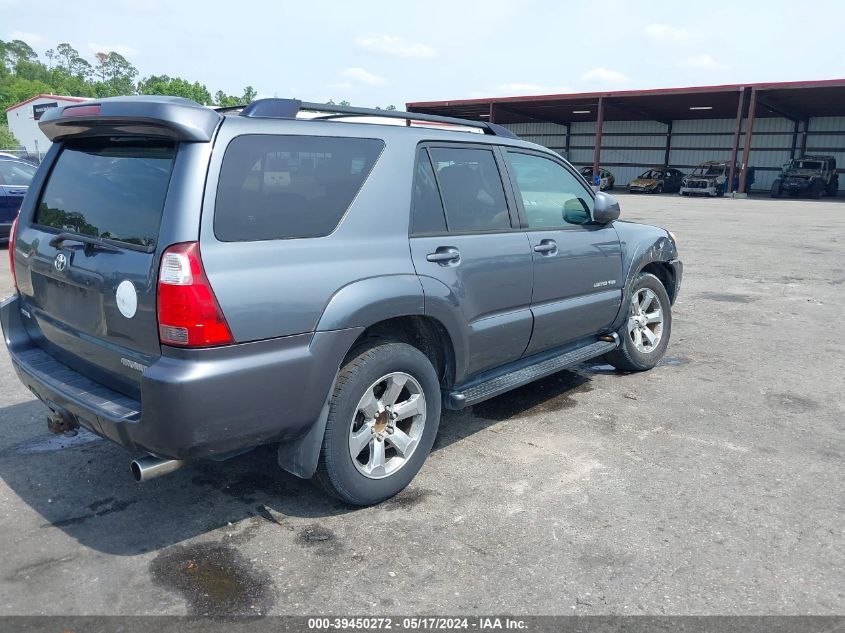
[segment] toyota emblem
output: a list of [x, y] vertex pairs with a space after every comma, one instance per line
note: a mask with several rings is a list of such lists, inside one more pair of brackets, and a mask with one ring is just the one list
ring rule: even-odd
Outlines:
[[56, 271], [60, 272], [64, 271], [67, 265], [67, 256], [63, 253], [58, 253], [54, 260], [54, 267]]

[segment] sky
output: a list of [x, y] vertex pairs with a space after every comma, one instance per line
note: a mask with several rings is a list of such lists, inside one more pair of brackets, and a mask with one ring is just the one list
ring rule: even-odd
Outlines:
[[26, 40], [39, 54], [61, 42], [69, 42], [91, 61], [95, 52], [119, 51], [139, 69], [140, 75], [169, 74], [205, 84], [213, 94], [218, 89], [237, 95], [249, 84], [262, 96], [293, 97], [311, 101], [346, 100], [361, 106], [403, 106], [405, 102], [768, 81], [845, 78], [843, 35], [845, 2], [742, 2], [657, 2], [579, 2], [530, 0], [349, 2], [326, 0], [303, 2], [244, 0], [0, 0], [0, 39]]

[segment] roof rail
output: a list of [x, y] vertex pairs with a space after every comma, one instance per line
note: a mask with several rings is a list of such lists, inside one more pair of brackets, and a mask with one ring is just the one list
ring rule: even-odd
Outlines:
[[320, 120], [364, 116], [407, 120], [409, 125], [413, 121], [449, 124], [477, 128], [486, 134], [509, 138], [520, 138], [505, 127], [493, 123], [452, 117], [394, 110], [386, 110], [317, 103], [305, 102], [295, 99], [266, 98], [254, 101], [249, 104], [215, 109], [221, 113], [241, 110], [240, 115], [245, 117], [264, 118], [295, 118], [299, 111], [303, 110], [328, 113]]

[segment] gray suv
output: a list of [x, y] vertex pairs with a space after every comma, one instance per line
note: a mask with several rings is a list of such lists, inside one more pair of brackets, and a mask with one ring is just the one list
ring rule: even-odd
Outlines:
[[[0, 309], [7, 346], [19, 378], [50, 409], [49, 428], [56, 433], [74, 432], [80, 425], [142, 455], [131, 464], [138, 481], [166, 473], [196, 458], [222, 459], [268, 443], [278, 447], [278, 465], [354, 505], [376, 504], [403, 489], [419, 471], [434, 442], [442, 407], [460, 409], [598, 356], [625, 372], [651, 369], [663, 355], [670, 337], [671, 309], [683, 276], [673, 235], [660, 228], [618, 221], [619, 207], [610, 195], [594, 193], [578, 172], [556, 154], [489, 123], [410, 113], [377, 111], [277, 99], [260, 100], [242, 108], [219, 112], [176, 97], [108, 98], [49, 110], [39, 124], [54, 143], [32, 182], [11, 237], [10, 252], [17, 291]], [[296, 119], [299, 110], [325, 111], [323, 118]]]

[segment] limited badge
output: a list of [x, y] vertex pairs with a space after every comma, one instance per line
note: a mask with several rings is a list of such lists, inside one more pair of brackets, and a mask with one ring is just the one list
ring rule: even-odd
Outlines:
[[118, 309], [123, 316], [127, 318], [132, 318], [136, 314], [137, 308], [137, 293], [132, 282], [124, 279], [118, 286], [116, 292], [116, 302]]

